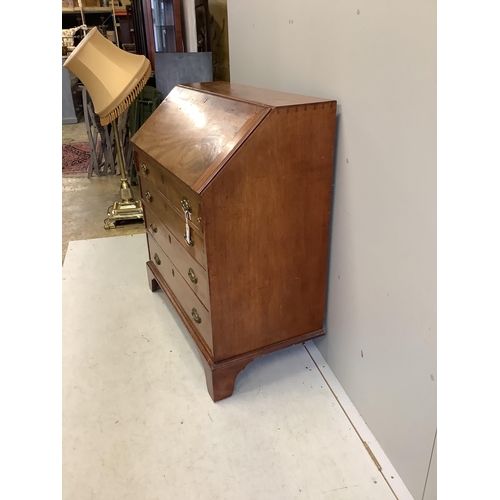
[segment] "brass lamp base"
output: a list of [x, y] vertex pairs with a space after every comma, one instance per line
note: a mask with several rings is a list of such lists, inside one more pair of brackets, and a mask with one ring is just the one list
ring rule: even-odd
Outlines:
[[116, 227], [115, 222], [135, 220], [144, 220], [142, 202], [139, 200], [131, 200], [127, 201], [115, 202], [113, 206], [109, 207], [108, 216], [104, 221], [104, 229], [112, 229]]
[[113, 206], [109, 207], [108, 212], [108, 217], [104, 221], [104, 229], [114, 229], [117, 222], [134, 220], [144, 220], [142, 201], [134, 199], [132, 189], [127, 179], [124, 166], [122, 146], [118, 131], [117, 121], [115, 118], [112, 123], [116, 148], [116, 155], [120, 169], [121, 179], [120, 192], [121, 202], [115, 202]]

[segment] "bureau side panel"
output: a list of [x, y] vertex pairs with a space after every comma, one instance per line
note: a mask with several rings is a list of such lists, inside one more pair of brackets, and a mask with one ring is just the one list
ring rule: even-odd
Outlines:
[[207, 264], [209, 279], [215, 360], [222, 360], [323, 328], [326, 296], [330, 213], [332, 189], [336, 102], [275, 108], [238, 150], [202, 194], [204, 200]]

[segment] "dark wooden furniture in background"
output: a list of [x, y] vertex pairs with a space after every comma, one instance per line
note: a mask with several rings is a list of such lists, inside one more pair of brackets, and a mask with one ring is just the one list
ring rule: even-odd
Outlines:
[[132, 5], [126, 5], [125, 10], [117, 11], [116, 13], [116, 17], [119, 23], [118, 34], [120, 42], [121, 48], [126, 51], [132, 53], [136, 53], [135, 38], [135, 31], [133, 21], [132, 9]]
[[155, 53], [160, 52], [184, 52], [184, 37], [182, 23], [182, 7], [181, 0], [132, 0], [131, 6], [134, 28], [134, 33], [136, 48], [136, 53], [146, 56], [150, 60], [153, 72], [155, 69]]
[[212, 50], [211, 29], [210, 14], [208, 0], [195, 0], [196, 28], [197, 26], [197, 42], [198, 52], [209, 52]]
[[135, 48], [137, 54], [143, 55], [149, 59], [151, 63], [153, 63], [152, 59], [154, 55], [149, 56], [148, 52], [146, 34], [146, 30], [144, 20], [143, 0], [131, 0], [130, 9], [133, 24]]
[[[123, 7], [115, 7], [115, 17], [111, 7], [86, 6], [83, 10], [84, 14], [84, 20], [79, 8], [75, 7], [62, 8], [62, 28], [67, 29], [79, 26], [85, 22], [88, 26], [98, 26], [104, 36], [112, 35], [114, 39], [115, 27], [118, 35], [118, 46], [126, 51], [143, 55], [149, 59], [151, 63], [153, 74], [155, 69], [155, 54], [167, 52], [184, 52], [185, 44], [185, 36], [182, 21], [182, 0], [131, 0], [131, 4]], [[75, 36], [76, 45], [84, 34], [82, 33]], [[206, 19], [208, 19], [208, 0], [203, 0], [206, 4]], [[211, 38], [207, 36], [208, 46]]]
[[224, 82], [177, 85], [132, 139], [144, 208], [150, 259], [147, 266], [151, 290], [161, 288], [173, 304], [198, 347], [205, 370], [208, 389], [214, 402], [232, 395], [237, 374], [258, 356], [321, 336], [325, 333], [324, 327], [336, 116], [336, 101], [263, 90]]

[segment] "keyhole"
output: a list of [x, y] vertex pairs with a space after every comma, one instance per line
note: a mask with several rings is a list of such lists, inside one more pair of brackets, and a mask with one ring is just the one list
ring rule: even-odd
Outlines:
[[175, 276], [174, 269], [172, 269], [172, 276]]
[[170, 244], [171, 244], [171, 237], [172, 236], [168, 235], [168, 239]]

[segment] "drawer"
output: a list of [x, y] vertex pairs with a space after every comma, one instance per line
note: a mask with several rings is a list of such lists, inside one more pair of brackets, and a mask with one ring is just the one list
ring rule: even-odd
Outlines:
[[213, 352], [212, 341], [211, 317], [209, 312], [190, 288], [182, 277], [177, 269], [167, 256], [161, 249], [159, 245], [151, 235], [147, 233], [149, 251], [150, 259], [154, 264], [186, 313], [190, 321]]
[[209, 311], [209, 290], [207, 273], [203, 268], [185, 249], [185, 245], [181, 244], [161, 221], [160, 217], [147, 205], [144, 211], [146, 227], [148, 231], [154, 238], [164, 252], [178, 270], [188, 285], [194, 292]]
[[156, 190], [153, 184], [148, 180], [140, 176], [141, 194], [145, 209], [151, 208], [162, 222], [187, 252], [206, 270], [206, 260], [204, 238], [197, 230], [192, 229], [191, 236], [193, 242], [192, 246], [188, 245], [184, 238], [186, 226], [184, 217], [176, 212], [161, 193]]
[[145, 178], [154, 184], [154, 186], [168, 201], [180, 216], [184, 218], [184, 214], [181, 201], [186, 200], [191, 210], [191, 225], [197, 229], [200, 233], [203, 233], [202, 214], [202, 202], [200, 196], [164, 168], [146, 159], [145, 156], [139, 153], [138, 156], [140, 174]]

